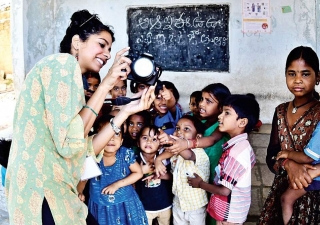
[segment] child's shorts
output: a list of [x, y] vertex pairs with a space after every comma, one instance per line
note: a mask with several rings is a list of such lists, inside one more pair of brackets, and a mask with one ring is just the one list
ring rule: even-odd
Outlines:
[[305, 189], [304, 187], [305, 191], [309, 191], [320, 190], [320, 180], [313, 180], [311, 184], [306, 188]]

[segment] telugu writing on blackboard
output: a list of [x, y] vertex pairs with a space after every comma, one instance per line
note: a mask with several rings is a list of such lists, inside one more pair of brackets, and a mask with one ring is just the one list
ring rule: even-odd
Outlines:
[[152, 7], [129, 8], [127, 12], [129, 45], [134, 53], [141, 53], [146, 52], [153, 55], [157, 64], [159, 64], [164, 70], [179, 71], [229, 71], [229, 5], [195, 5], [193, 6]]

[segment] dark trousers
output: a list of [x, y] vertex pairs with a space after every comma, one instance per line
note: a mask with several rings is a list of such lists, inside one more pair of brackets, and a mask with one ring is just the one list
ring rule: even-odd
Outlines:
[[42, 224], [45, 225], [55, 225], [55, 223], [50, 209], [47, 201], [45, 197], [42, 205]]

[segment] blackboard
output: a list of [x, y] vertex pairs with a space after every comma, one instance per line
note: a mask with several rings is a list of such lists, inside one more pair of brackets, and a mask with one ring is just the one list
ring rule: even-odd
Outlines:
[[156, 63], [160, 65], [164, 70], [177, 71], [229, 71], [229, 5], [215, 5], [169, 6], [171, 7], [146, 7], [128, 8], [127, 13], [127, 20], [128, 22], [127, 31], [132, 54], [147, 52], [153, 55]]

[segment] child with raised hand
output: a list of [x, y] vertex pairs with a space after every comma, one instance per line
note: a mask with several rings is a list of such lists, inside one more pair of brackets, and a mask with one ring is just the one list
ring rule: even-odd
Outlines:
[[228, 224], [243, 224], [246, 220], [249, 210], [251, 202], [251, 170], [255, 163], [255, 156], [252, 148], [248, 140], [248, 134], [258, 121], [260, 112], [259, 105], [255, 99], [244, 95], [232, 95], [227, 98], [223, 104], [223, 110], [219, 117], [219, 131], [228, 133], [231, 139], [223, 145], [223, 153], [215, 169], [216, 173], [213, 185], [208, 183], [195, 173], [195, 178], [187, 178], [191, 187], [202, 189], [212, 193], [207, 209], [207, 212], [217, 221], [217, 225]]
[[[204, 149], [209, 158], [210, 162], [210, 175], [209, 182], [212, 183], [214, 178], [215, 172], [215, 168], [222, 153], [222, 144], [226, 142], [229, 138], [228, 135], [221, 132], [218, 129], [219, 122], [218, 121], [218, 116], [221, 112], [223, 103], [226, 98], [231, 95], [229, 89], [224, 85], [220, 83], [214, 83], [209, 85], [202, 89], [202, 98], [199, 104], [199, 108], [200, 116], [205, 120], [204, 124], [206, 128], [202, 138], [201, 136], [191, 140], [179, 139], [172, 137], [176, 140], [172, 141], [171, 142], [171, 138], [164, 134], [159, 135], [160, 143], [161, 144], [170, 146], [166, 147], [166, 151], [157, 158], [156, 163], [156, 171], [157, 175], [166, 173], [166, 168], [161, 164], [161, 160], [162, 160], [171, 156], [170, 153], [177, 154], [184, 149], [195, 148], [199, 147]], [[215, 221], [208, 214], [207, 224], [215, 225]]]
[[158, 94], [157, 92], [156, 98], [154, 101], [154, 108], [157, 112], [158, 115], [156, 116], [154, 121], [154, 125], [160, 128], [166, 132], [168, 134], [172, 134], [175, 130], [175, 126], [177, 122], [181, 117], [182, 113], [181, 109], [178, 104], [179, 97], [179, 93], [174, 84], [168, 81], [159, 81], [157, 82], [163, 85], [161, 91], [160, 89]]
[[123, 146], [130, 148], [134, 150], [136, 157], [139, 153], [139, 149], [137, 143], [141, 130], [144, 126], [146, 126], [150, 125], [151, 121], [151, 117], [150, 113], [146, 110], [145, 110], [134, 114], [128, 117], [126, 121], [126, 125], [127, 129], [126, 133], [124, 137], [124, 141]]
[[[218, 163], [218, 161], [222, 153], [222, 144], [226, 142], [229, 138], [227, 134], [222, 134], [218, 129], [219, 123], [218, 119], [218, 115], [221, 113], [223, 104], [226, 98], [231, 95], [229, 89], [224, 85], [220, 83], [214, 83], [209, 85], [202, 89], [202, 99], [199, 105], [199, 111], [202, 118], [206, 120], [205, 125], [206, 129], [203, 135], [204, 137], [208, 137], [213, 138], [215, 133], [216, 135], [220, 134], [221, 135], [219, 139], [217, 139], [213, 145], [204, 146], [204, 149], [210, 160], [210, 182], [213, 182], [214, 174], [215, 174], [214, 169]], [[205, 142], [205, 140], [199, 139], [197, 146], [203, 147], [200, 143]]]
[[[137, 194], [132, 185], [143, 176], [143, 174], [140, 166], [137, 162], [133, 151], [125, 147], [121, 146], [123, 140], [122, 136], [123, 126], [121, 126], [122, 131], [114, 134], [114, 135], [104, 148], [102, 160], [98, 164], [102, 172], [101, 176], [89, 180], [90, 184], [89, 193], [90, 191], [90, 197], [88, 205], [89, 212], [90, 212], [100, 225], [109, 225], [124, 224], [139, 225], [147, 223], [147, 218], [142, 204]], [[101, 124], [101, 129], [109, 124], [109, 120], [114, 117], [105, 114], [99, 121]], [[78, 185], [79, 198], [83, 200], [81, 185]]]
[[316, 216], [320, 209], [320, 190], [308, 191], [297, 200], [293, 206], [292, 214], [290, 217], [290, 211], [282, 211], [281, 197], [288, 187], [288, 185], [295, 189], [307, 188], [315, 176], [310, 176], [309, 172], [315, 173], [319, 170], [311, 170], [320, 164], [314, 165], [310, 163], [300, 163], [290, 159], [281, 159], [275, 160], [279, 152], [286, 150], [292, 152], [303, 152], [316, 128], [317, 125], [320, 120], [320, 102], [315, 99], [315, 86], [319, 84], [320, 79], [319, 68], [319, 59], [316, 53], [312, 48], [304, 46], [300, 46], [293, 49], [288, 55], [285, 66], [285, 75], [287, 88], [294, 96], [292, 101], [282, 103], [276, 107], [273, 119], [270, 140], [267, 150], [266, 162], [271, 172], [275, 174], [274, 180], [261, 212], [258, 224], [276, 224], [283, 220], [284, 217], [289, 218], [287, 224], [307, 224], [320, 224], [320, 217]]
[[[218, 116], [221, 112], [223, 103], [226, 98], [231, 95], [229, 89], [224, 85], [220, 83], [214, 83], [209, 85], [202, 89], [202, 98], [199, 104], [199, 108], [200, 116], [205, 120], [204, 124], [205, 124], [206, 129], [202, 137], [195, 140], [191, 140], [177, 139], [172, 142], [164, 135], [160, 135], [160, 144], [166, 144], [166, 140], [171, 146], [166, 148], [166, 150], [174, 154], [176, 154], [185, 149], [192, 147], [200, 147], [204, 149], [210, 160], [210, 182], [214, 181], [213, 180], [215, 171], [214, 170], [222, 153], [222, 144], [226, 142], [229, 138], [228, 135], [221, 133], [218, 129], [219, 122], [218, 121]], [[163, 167], [157, 165], [157, 173], [162, 173]], [[162, 156], [163, 158], [166, 156]]]
[[[174, 195], [173, 204], [173, 223], [177, 225], [180, 224], [205, 224], [206, 214], [206, 207], [208, 200], [206, 191], [199, 189], [194, 189], [187, 184], [187, 177], [193, 175], [193, 173], [199, 173], [203, 180], [208, 181], [210, 172], [210, 164], [208, 156], [202, 148], [193, 148], [184, 150], [175, 155], [172, 154], [171, 161], [173, 177], [173, 182], [172, 191]], [[173, 137], [180, 139], [191, 140], [201, 137], [205, 130], [204, 124], [196, 117], [188, 115], [184, 115], [178, 122]]]
[[[144, 178], [137, 181], [135, 185], [138, 194], [146, 212], [148, 220], [148, 224], [151, 225], [153, 220], [156, 219], [159, 225], [170, 225], [172, 201], [172, 177], [171, 172], [159, 177], [154, 176], [154, 160], [159, 154], [162, 149], [158, 139], [160, 132], [156, 126], [149, 125], [142, 128], [138, 142], [138, 146], [140, 147], [140, 152], [138, 156], [137, 161], [141, 166], [144, 176]], [[165, 165], [170, 172], [170, 163]]]

